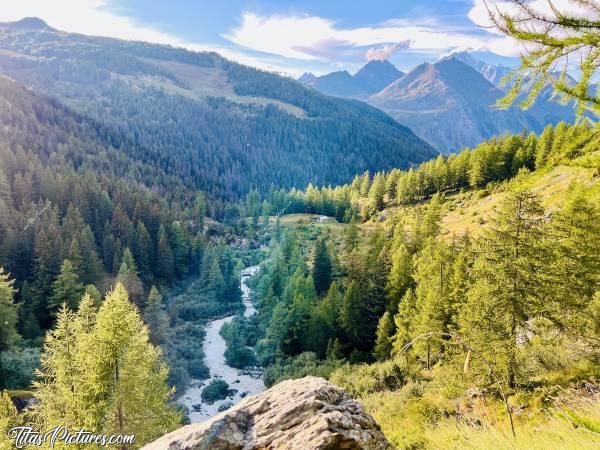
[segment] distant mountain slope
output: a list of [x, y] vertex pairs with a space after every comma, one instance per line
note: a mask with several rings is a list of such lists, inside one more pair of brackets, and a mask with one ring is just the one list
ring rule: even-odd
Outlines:
[[372, 60], [362, 68], [354, 75], [354, 79], [363, 86], [365, 86], [371, 93], [375, 93], [383, 89], [391, 83], [403, 76], [405, 74], [397, 69], [393, 64], [386, 60]]
[[[536, 118], [537, 121], [544, 124], [557, 124], [559, 121], [574, 122], [574, 109], [572, 104], [563, 105], [559, 102], [559, 98], [555, 95], [554, 90], [551, 86], [545, 86], [540, 92], [536, 101], [527, 111]], [[492, 65], [479, 60], [473, 56], [470, 52], [462, 52], [451, 55], [455, 58], [476, 69], [489, 81], [505, 92], [509, 89], [510, 85], [505, 85], [501, 82], [510, 72], [512, 68], [498, 64]], [[568, 82], [574, 85], [576, 82], [573, 78], [567, 75]], [[554, 75], [557, 78], [563, 75], [557, 71]], [[518, 104], [526, 96], [524, 95], [515, 103]]]
[[[0, 74], [0, 146], [5, 145], [11, 149], [21, 148], [28, 152], [32, 152], [42, 163], [59, 167], [67, 176], [74, 169], [82, 175], [88, 171], [108, 184], [108, 180], [123, 179], [129, 185], [148, 192], [152, 191], [167, 200], [183, 205], [194, 199], [196, 192], [186, 189], [179, 178], [169, 175], [155, 165], [149, 165], [129, 157], [133, 152], [134, 142], [121, 134], [99, 124], [72, 111], [57, 101], [29, 90], [19, 83]], [[26, 161], [19, 161], [18, 165], [23, 165]]]
[[422, 64], [380, 92], [370, 97], [368, 102], [387, 112], [399, 122], [407, 124], [418, 135], [429, 142], [444, 154], [459, 150], [465, 146], [473, 146], [491, 136], [508, 132], [519, 132], [524, 129], [539, 131], [544, 125], [531, 114], [514, 108], [504, 111], [495, 107], [497, 100], [503, 97], [504, 93], [484, 78], [478, 71], [452, 57], [434, 64]]
[[189, 187], [204, 190], [221, 199], [238, 199], [254, 188], [267, 191], [270, 187], [302, 187], [311, 182], [317, 184], [335, 184], [347, 181], [356, 173], [365, 170], [378, 171], [396, 166], [405, 167], [436, 156], [435, 150], [381, 111], [359, 102], [331, 98], [304, 87], [293, 80], [233, 63], [214, 53], [197, 53], [166, 46], [65, 33], [48, 28], [41, 21], [28, 19], [25, 26], [16, 23], [0, 25], [0, 71], [60, 101], [101, 126], [116, 130], [115, 135], [133, 143], [125, 149], [129, 158], [160, 169], [168, 175], [176, 176]]
[[404, 74], [388, 61], [373, 60], [368, 63], [359, 70], [356, 74], [352, 75], [346, 71], [333, 72], [319, 77], [306, 73], [297, 80], [301, 83], [311, 87], [325, 94], [333, 96], [355, 98], [363, 99], [381, 90], [394, 81], [401, 77]]
[[476, 58], [469, 52], [465, 51], [452, 54], [444, 59], [450, 59], [454, 58], [472, 67], [481, 73], [486, 80], [498, 87], [500, 86], [502, 80], [511, 70], [511, 68], [500, 64], [490, 64]]
[[303, 84], [311, 87], [324, 94], [331, 96], [353, 98], [364, 97], [370, 95], [366, 88], [359, 83], [355, 79], [348, 71], [337, 71], [318, 77], [306, 80], [305, 79]]

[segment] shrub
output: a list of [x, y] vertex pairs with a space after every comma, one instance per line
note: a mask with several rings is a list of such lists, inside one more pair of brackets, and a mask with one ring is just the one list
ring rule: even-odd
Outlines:
[[40, 353], [38, 348], [26, 348], [21, 350], [11, 350], [0, 353], [0, 389], [20, 389], [29, 387], [34, 378], [36, 368], [39, 366]]
[[210, 404], [214, 403], [216, 401], [225, 399], [230, 393], [229, 386], [224, 380], [218, 379], [214, 379], [204, 388], [201, 394], [201, 398], [203, 402]]
[[340, 366], [340, 362], [333, 360], [319, 360], [316, 354], [312, 352], [304, 352], [297, 356], [283, 359], [279, 359], [273, 364], [267, 367], [264, 374], [265, 385], [269, 387], [283, 380], [300, 378], [311, 375], [325, 378], [329, 378], [332, 372]]
[[399, 389], [407, 380], [409, 373], [407, 367], [396, 361], [391, 360], [383, 362], [369, 365], [364, 364], [354, 365], [347, 364], [336, 370], [331, 375], [330, 381], [345, 389], [352, 397], [359, 397], [376, 392]]

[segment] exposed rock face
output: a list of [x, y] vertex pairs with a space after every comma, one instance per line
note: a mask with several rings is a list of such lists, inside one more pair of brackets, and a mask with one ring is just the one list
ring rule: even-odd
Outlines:
[[143, 450], [267, 450], [283, 449], [290, 450], [317, 450], [352, 449], [379, 450], [391, 448], [375, 421], [365, 412], [360, 404], [347, 396], [343, 390], [321, 378], [307, 377], [302, 379], [285, 381], [258, 395], [247, 398], [232, 408], [203, 423], [189, 425], [171, 433], [144, 447]]

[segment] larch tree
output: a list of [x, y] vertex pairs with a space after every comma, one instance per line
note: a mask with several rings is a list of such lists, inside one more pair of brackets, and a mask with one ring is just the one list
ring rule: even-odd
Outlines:
[[[600, 209], [580, 191], [576, 191], [561, 209], [553, 216], [550, 226], [550, 249], [553, 261], [548, 270], [552, 280], [552, 288], [551, 292], [555, 308], [552, 314], [553, 320], [563, 325], [567, 325], [574, 320], [576, 325], [579, 321], [578, 318], [585, 314], [585, 310], [600, 286]], [[572, 331], [585, 331], [581, 326], [570, 327]]]
[[331, 258], [327, 246], [325, 238], [318, 238], [315, 248], [315, 252], [313, 260], [313, 273], [312, 273], [314, 285], [318, 295], [324, 295], [328, 290], [331, 282], [332, 268]]
[[[600, 65], [600, 3], [596, 0], [581, 0], [570, 2], [569, 9], [564, 5], [555, 6], [555, 2], [529, 2], [521, 0], [511, 0], [506, 2], [490, 3], [488, 10], [492, 24], [500, 31], [524, 45], [519, 69], [512, 72], [504, 81], [512, 86], [508, 94], [500, 104], [506, 108], [526, 94], [525, 99], [520, 103], [524, 107], [529, 107], [537, 98], [543, 88], [549, 85], [566, 101], [575, 101], [580, 115], [586, 110], [591, 110], [596, 114], [600, 114], [600, 98], [593, 84], [593, 79]], [[580, 75], [577, 82], [567, 75], [571, 64], [576, 64]]]
[[544, 246], [544, 211], [537, 197], [527, 190], [510, 192], [492, 225], [485, 229], [478, 242], [477, 257], [471, 272], [473, 283], [468, 292], [466, 304], [459, 319], [461, 332], [477, 350], [496, 366], [497, 371], [511, 387], [516, 385], [517, 348], [525, 334], [528, 318], [548, 314], [550, 305], [544, 301], [547, 285], [544, 274], [549, 266], [548, 256]]
[[415, 321], [416, 311], [416, 298], [413, 289], [408, 289], [404, 295], [399, 305], [398, 311], [394, 317], [394, 321], [396, 332], [392, 340], [392, 355], [399, 355], [414, 336], [413, 331], [413, 325]]
[[22, 425], [22, 416], [20, 416], [12, 400], [6, 391], [0, 391], [0, 448], [7, 449], [14, 447], [15, 442], [9, 435], [9, 431], [13, 428]]
[[80, 283], [74, 267], [71, 261], [67, 259], [63, 261], [63, 262], [58, 276], [52, 285], [52, 295], [48, 302], [48, 308], [52, 313], [56, 313], [61, 306], [61, 305], [65, 304], [71, 309], [76, 309], [84, 289], [82, 284]]
[[84, 388], [82, 376], [83, 367], [81, 359], [80, 346], [83, 341], [83, 336], [78, 333], [77, 316], [63, 303], [57, 313], [55, 327], [47, 333], [37, 377], [38, 381], [34, 383], [35, 396], [39, 400], [34, 410], [35, 420], [42, 430], [49, 430], [58, 426], [64, 426], [70, 429], [77, 429], [84, 426], [89, 412], [89, 405], [84, 404]]
[[374, 353], [378, 360], [384, 360], [390, 357], [393, 342], [392, 340], [395, 332], [395, 325], [392, 316], [387, 310], [380, 319], [377, 327]]
[[19, 341], [19, 337], [16, 328], [18, 318], [17, 307], [14, 302], [14, 295], [16, 291], [13, 286], [14, 282], [1, 266], [0, 268], [0, 325], [0, 351], [4, 351], [9, 349]]
[[99, 310], [92, 330], [84, 336], [81, 348], [83, 362], [86, 369], [81, 376], [81, 381], [92, 401], [86, 423], [90, 428], [106, 434], [136, 434], [136, 444], [146, 443], [172, 430], [180, 422], [180, 417], [168, 403], [173, 393], [167, 383], [168, 369], [161, 359], [161, 351], [149, 342], [148, 328], [144, 324], [136, 307], [129, 300], [123, 285], [119, 284], [108, 294]]

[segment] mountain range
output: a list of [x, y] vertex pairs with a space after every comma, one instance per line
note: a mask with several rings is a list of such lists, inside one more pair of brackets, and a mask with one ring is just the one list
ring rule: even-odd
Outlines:
[[[55, 30], [39, 19], [28, 18], [18, 22], [0, 24], [0, 72], [39, 93], [52, 98], [71, 111], [94, 124], [109, 135], [112, 147], [123, 150], [129, 159], [157, 167], [168, 176], [175, 176], [190, 188], [204, 190], [216, 199], [237, 200], [254, 189], [265, 191], [274, 188], [304, 187], [308, 184], [336, 184], [350, 180], [356, 173], [366, 170], [375, 171], [404, 167], [435, 157], [436, 151], [407, 128], [377, 109], [362, 102], [327, 96], [287, 78], [234, 63], [215, 53], [189, 51], [169, 46], [68, 33]], [[366, 84], [379, 82], [365, 73]]]
[[328, 95], [343, 97], [363, 99], [383, 89], [391, 83], [405, 74], [399, 70], [387, 60], [372, 60], [353, 75], [346, 71], [342, 71], [334, 72], [318, 77], [310, 73], [306, 73], [300, 77], [298, 81], [303, 84], [314, 88], [319, 91]]
[[[446, 57], [434, 64], [424, 63], [404, 74], [398, 70], [399, 76], [378, 91], [363, 95], [369, 90], [363, 89], [361, 95], [356, 95], [357, 89], [348, 90], [348, 80], [353, 80], [352, 86], [360, 85], [355, 79], [373, 63], [368, 64], [353, 76], [345, 72], [337, 72], [319, 77], [310, 78], [305, 76], [298, 81], [330, 95], [359, 98], [383, 110], [399, 122], [408, 126], [420, 137], [428, 142], [439, 151], [446, 154], [458, 151], [465, 147], [471, 147], [490, 137], [507, 133], [517, 133], [524, 130], [538, 132], [547, 124], [555, 124], [561, 121], [573, 122], [575, 115], [571, 105], [561, 105], [554, 97], [552, 88], [548, 86], [543, 89], [536, 103], [527, 110], [522, 110], [516, 106], [504, 111], [496, 106], [497, 102], [506, 95], [506, 89], [500, 82], [510, 71], [509, 67], [484, 63], [467, 52], [460, 52]], [[335, 84], [342, 78], [343, 73], [344, 83]], [[389, 68], [392, 64], [386, 61], [384, 65]]]

